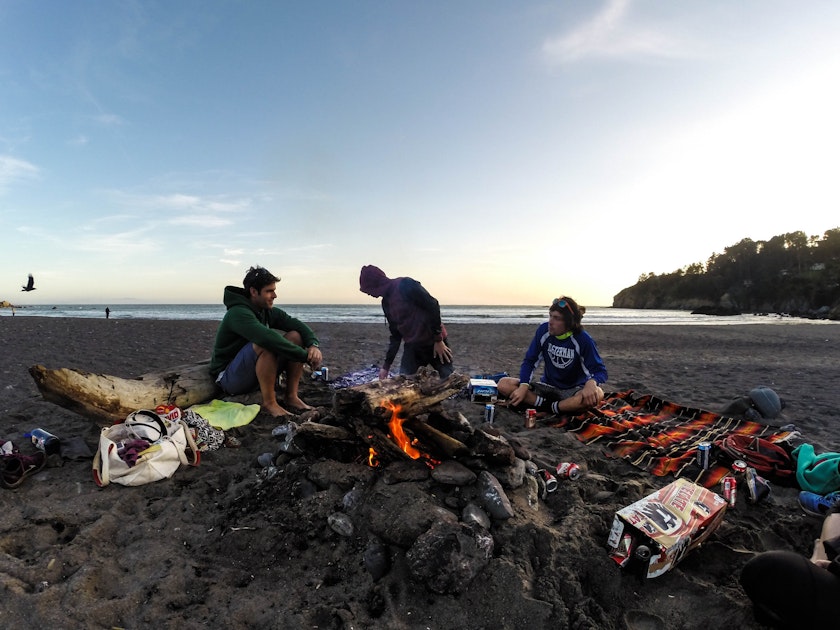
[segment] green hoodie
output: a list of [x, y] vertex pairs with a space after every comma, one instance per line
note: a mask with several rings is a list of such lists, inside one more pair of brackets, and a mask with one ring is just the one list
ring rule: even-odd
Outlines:
[[[233, 286], [227, 286], [224, 291], [224, 301], [227, 311], [217, 331], [210, 364], [210, 372], [215, 377], [229, 364], [245, 344], [251, 342], [275, 353], [279, 358], [297, 362], [306, 362], [308, 354], [307, 348], [318, 344], [318, 340], [313, 331], [304, 323], [276, 307], [269, 309], [258, 309], [253, 306], [244, 288]], [[305, 347], [300, 347], [286, 339], [282, 333], [294, 330], [299, 332]]]

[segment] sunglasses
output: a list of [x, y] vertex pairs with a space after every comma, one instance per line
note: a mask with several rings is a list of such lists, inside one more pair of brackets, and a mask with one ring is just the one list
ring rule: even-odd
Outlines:
[[561, 297], [562, 298], [557, 298], [552, 301], [552, 307], [556, 307], [560, 309], [567, 309], [574, 319], [574, 310], [566, 299]]

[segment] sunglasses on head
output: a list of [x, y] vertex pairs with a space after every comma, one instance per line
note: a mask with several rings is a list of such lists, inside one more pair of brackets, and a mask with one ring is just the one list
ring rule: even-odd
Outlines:
[[570, 314], [574, 317], [574, 310], [566, 299], [562, 297], [552, 300], [552, 307], [556, 307], [560, 309], [564, 308], [568, 310]]

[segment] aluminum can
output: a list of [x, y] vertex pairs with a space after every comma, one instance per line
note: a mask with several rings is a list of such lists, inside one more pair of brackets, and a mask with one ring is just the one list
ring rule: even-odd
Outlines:
[[724, 499], [729, 503], [730, 507], [734, 507], [736, 502], [737, 488], [737, 482], [735, 477], [729, 475], [724, 477], [721, 481], [723, 488]]
[[322, 367], [321, 370], [322, 375], [321, 376], [322, 380], [326, 382], [329, 381], [329, 368], [327, 367]]
[[536, 472], [543, 480], [545, 483], [546, 491], [550, 493], [550, 492], [554, 492], [557, 488], [558, 483], [556, 477], [550, 472], [544, 469], [541, 469]]
[[491, 424], [494, 422], [495, 410], [495, 405], [490, 403], [485, 405], [484, 416], [484, 422]]
[[557, 477], [562, 479], [577, 480], [580, 476], [580, 468], [577, 464], [569, 462], [562, 462], [557, 465], [556, 469]]
[[58, 437], [40, 428], [37, 428], [32, 430], [29, 434], [32, 442], [39, 450], [43, 451], [48, 455], [56, 454], [60, 452], [60, 441]]
[[530, 429], [536, 427], [536, 409], [532, 409], [525, 410], [525, 418], [524, 427]]
[[744, 473], [747, 468], [746, 462], [742, 460], [735, 460], [732, 465], [733, 472], [738, 473]]
[[710, 466], [711, 448], [711, 442], [702, 442], [698, 444], [697, 451], [697, 464], [704, 470], [708, 470]]

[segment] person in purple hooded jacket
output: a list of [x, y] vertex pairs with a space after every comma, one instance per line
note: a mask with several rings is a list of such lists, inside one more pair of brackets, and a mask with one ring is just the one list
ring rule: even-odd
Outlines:
[[361, 267], [360, 280], [360, 290], [370, 296], [382, 298], [382, 306], [390, 331], [390, 341], [384, 362], [380, 369], [379, 378], [383, 379], [389, 376], [391, 366], [402, 343], [403, 353], [399, 373], [410, 375], [415, 373], [421, 366], [431, 365], [443, 379], [452, 373], [452, 351], [448, 344], [446, 330], [441, 320], [439, 303], [419, 282], [409, 277], [388, 278], [382, 270], [372, 264]]

